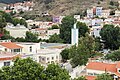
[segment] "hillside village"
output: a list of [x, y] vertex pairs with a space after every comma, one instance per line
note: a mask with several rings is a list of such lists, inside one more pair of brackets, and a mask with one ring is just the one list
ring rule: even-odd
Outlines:
[[[23, 2], [22, 2], [7, 4], [1, 8], [0, 15], [0, 69], [1, 67], [0, 74], [0, 79], [3, 80], [12, 80], [16, 79], [21, 80], [20, 77], [16, 77], [17, 78], [10, 76], [6, 77], [3, 73], [9, 74], [10, 72], [9, 73], [5, 72], [4, 68], [9, 69], [7, 70], [15, 68], [19, 69], [20, 66], [22, 67], [22, 65], [17, 66], [15, 65], [20, 64], [29, 63], [29, 61], [22, 62], [16, 60], [14, 60], [19, 58], [24, 61], [25, 59], [27, 60], [31, 59], [30, 62], [31, 61], [29, 66], [33, 66], [32, 62], [34, 62], [35, 66], [40, 64], [45, 68], [42, 68], [45, 75], [42, 75], [43, 79], [37, 78], [33, 78], [33, 80], [49, 80], [49, 78], [52, 78], [51, 80], [107, 80], [120, 80], [120, 55], [119, 57], [120, 51], [120, 1], [115, 2], [111, 2], [110, 6], [115, 6], [115, 3], [118, 3], [117, 7], [118, 8], [114, 10], [109, 8], [105, 8], [101, 6], [96, 6], [96, 5], [86, 9], [86, 13], [81, 14], [63, 15], [52, 15], [52, 11], [50, 12], [44, 12], [40, 15], [36, 15], [32, 16], [26, 14], [27, 12], [31, 12], [34, 11], [34, 7], [37, 5], [32, 1], [25, 1]], [[59, 73], [57, 73], [52, 77], [51, 76], [46, 78], [47, 72], [47, 67], [51, 64], [53, 64], [54, 63], [59, 66], [59, 70], [64, 69], [66, 69], [62, 71], [60, 75], [56, 75]], [[101, 74], [109, 76], [108, 79], [99, 79], [98, 75], [103, 75]], [[25, 68], [26, 72], [29, 71], [27, 66]], [[15, 75], [16, 76], [18, 71], [14, 71]], [[22, 79], [30, 80], [26, 77]], [[37, 71], [36, 71], [34, 76], [38, 75], [37, 74]], [[41, 19], [35, 19], [37, 18], [43, 18]], [[12, 66], [7, 68], [6, 66]], [[65, 72], [67, 72], [65, 74], [61, 74]], [[32, 70], [33, 67], [29, 69]], [[37, 70], [37, 68], [35, 69], [34, 67], [34, 70]], [[54, 71], [52, 72], [58, 72], [56, 71], [52, 70]], [[52, 74], [51, 72], [48, 76]], [[53, 67], [52, 65], [52, 69], [54, 69]], [[29, 73], [25, 73], [24, 75]], [[58, 76], [57, 78], [54, 76]], [[64, 76], [61, 78], [59, 77]], [[12, 71], [11, 72], [13, 75]], [[31, 73], [33, 72], [28, 72]]]

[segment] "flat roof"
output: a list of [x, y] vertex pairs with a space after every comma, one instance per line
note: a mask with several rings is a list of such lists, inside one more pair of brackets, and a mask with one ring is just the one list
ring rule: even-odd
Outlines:
[[42, 45], [41, 43], [41, 48], [59, 48], [70, 47], [72, 45], [70, 44], [57, 43], [43, 43]]

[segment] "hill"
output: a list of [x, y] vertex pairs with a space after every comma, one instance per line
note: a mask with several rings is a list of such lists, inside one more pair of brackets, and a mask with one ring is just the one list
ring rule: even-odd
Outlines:
[[[34, 13], [35, 14], [40, 14], [46, 12], [47, 12], [53, 15], [63, 15], [76, 14], [83, 13], [85, 9], [92, 8], [90, 7], [97, 6], [101, 6], [105, 8], [108, 8], [109, 6], [109, 4], [111, 0], [36, 0], [32, 0], [35, 2]], [[112, 0], [113, 1], [120, 1], [118, 0]]]
[[78, 14], [84, 12], [84, 10], [90, 8], [94, 6], [100, 6], [107, 7], [108, 1], [109, 0], [32, 0], [35, 2], [34, 13], [36, 14], [40, 14], [46, 12], [47, 12], [54, 15], [65, 15], [74, 14]]
[[28, 0], [0, 0], [0, 3], [6, 3], [6, 4], [10, 3], [14, 3], [19, 2], [26, 1]]

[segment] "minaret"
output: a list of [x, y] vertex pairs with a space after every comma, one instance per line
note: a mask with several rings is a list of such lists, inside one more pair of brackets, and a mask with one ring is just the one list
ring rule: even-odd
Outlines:
[[71, 38], [72, 38], [71, 43], [73, 45], [78, 45], [78, 29], [76, 28], [76, 24], [75, 22], [74, 27], [71, 31], [72, 31]]

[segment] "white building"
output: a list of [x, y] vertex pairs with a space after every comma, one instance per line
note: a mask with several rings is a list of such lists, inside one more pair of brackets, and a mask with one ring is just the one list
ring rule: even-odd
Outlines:
[[17, 58], [15, 57], [20, 57], [20, 55], [18, 54], [6, 52], [0, 51], [0, 68], [2, 68], [4, 66], [8, 66], [13, 65], [13, 59]]
[[96, 7], [96, 16], [101, 16], [102, 14], [102, 7]]
[[74, 18], [78, 21], [80, 21], [80, 15], [74, 15]]
[[102, 12], [101, 17], [108, 18], [110, 15], [110, 10], [102, 10]]
[[29, 29], [22, 25], [12, 26], [14, 25], [8, 25], [4, 28], [11, 33], [10, 34], [10, 35], [16, 38], [19, 37], [23, 37], [24, 38], [26, 36], [26, 32], [30, 30]]
[[50, 30], [47, 30], [47, 35], [50, 36], [55, 34], [59, 35], [60, 33], [60, 29], [54, 29]]
[[40, 47], [40, 43], [34, 43], [22, 42], [17, 42], [16, 44], [23, 47], [22, 52], [22, 53], [27, 54], [36, 54], [37, 52], [38, 49], [39, 51]]
[[12, 42], [0, 42], [0, 50], [3, 51], [14, 53], [19, 53], [17, 54], [22, 53], [22, 49], [23, 47], [16, 44]]
[[90, 35], [96, 37], [101, 37], [100, 34], [101, 28], [103, 27], [99, 26], [92, 26], [92, 27], [90, 31]]
[[120, 10], [116, 10], [115, 12], [115, 16], [118, 16], [119, 18], [120, 14]]
[[87, 17], [89, 18], [93, 18], [93, 9], [87, 9]]
[[61, 58], [60, 54], [61, 50], [57, 49], [41, 49], [39, 50], [38, 50], [36, 55], [35, 58], [38, 63], [46, 64], [53, 63], [57, 63], [61, 62]]

